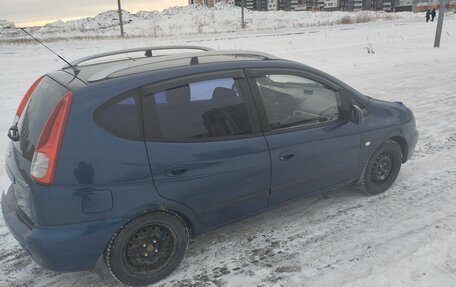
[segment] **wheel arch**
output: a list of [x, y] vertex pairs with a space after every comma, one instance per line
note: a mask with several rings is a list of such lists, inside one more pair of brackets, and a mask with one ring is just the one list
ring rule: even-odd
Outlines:
[[401, 149], [402, 157], [402, 163], [405, 163], [407, 160], [408, 149], [408, 145], [404, 137], [400, 136], [395, 136], [390, 138], [387, 140], [392, 140], [398, 143]]
[[160, 210], [152, 211], [154, 212], [165, 212], [170, 213], [178, 217], [185, 225], [188, 231], [190, 237], [193, 237], [195, 233], [194, 228], [195, 228], [194, 225], [186, 215], [180, 212], [170, 209], [164, 209]]
[[202, 232], [203, 228], [199, 221], [197, 217], [192, 210], [185, 206], [178, 203], [172, 202], [161, 202], [137, 208], [129, 212], [126, 216], [127, 221], [125, 224], [137, 218], [146, 214], [157, 212], [164, 212], [172, 214], [179, 218], [185, 225], [189, 232], [190, 236], [193, 236]]
[[408, 146], [406, 141], [405, 138], [399, 135], [394, 135], [396, 136], [391, 136], [386, 138], [384, 141], [380, 142], [369, 152], [365, 162], [363, 164], [358, 177], [354, 182], [355, 185], [360, 186], [362, 185], [362, 179], [364, 176], [368, 161], [373, 153], [383, 144], [388, 141], [393, 141], [399, 144], [401, 151], [402, 159], [402, 163], [406, 163], [407, 157]]

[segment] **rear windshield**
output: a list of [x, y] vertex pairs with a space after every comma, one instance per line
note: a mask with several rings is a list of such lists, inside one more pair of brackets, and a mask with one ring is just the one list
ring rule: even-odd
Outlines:
[[18, 123], [20, 141], [15, 144], [17, 148], [27, 160], [31, 161], [32, 160], [36, 145], [44, 125], [54, 106], [68, 91], [65, 87], [52, 79], [46, 76], [39, 84], [32, 95]]

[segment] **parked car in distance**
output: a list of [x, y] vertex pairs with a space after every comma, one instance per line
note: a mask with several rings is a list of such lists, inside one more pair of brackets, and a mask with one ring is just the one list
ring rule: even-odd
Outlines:
[[[184, 257], [190, 237], [222, 225], [257, 213], [291, 199], [354, 184], [370, 195], [382, 193], [393, 184], [401, 167], [413, 154], [418, 136], [413, 113], [400, 102], [386, 102], [367, 97], [334, 77], [308, 66], [262, 53], [247, 51], [218, 51], [196, 46], [168, 46], [117, 51], [86, 57], [39, 78], [25, 94], [8, 135], [11, 140], [7, 149], [5, 182], [2, 197], [2, 213], [11, 232], [25, 250], [43, 267], [62, 272], [78, 271], [92, 269], [102, 257], [112, 275], [126, 285], [140, 286], [157, 282], [171, 273]], [[118, 54], [145, 52], [142, 57], [111, 58]]]

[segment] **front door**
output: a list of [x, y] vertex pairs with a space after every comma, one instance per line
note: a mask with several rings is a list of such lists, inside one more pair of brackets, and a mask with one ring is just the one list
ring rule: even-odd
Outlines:
[[336, 87], [323, 79], [298, 71], [278, 71], [258, 70], [251, 71], [250, 82], [260, 108], [259, 113], [266, 139], [269, 146], [272, 166], [271, 191], [269, 204], [272, 205], [306, 194], [325, 189], [354, 180], [359, 159], [360, 141], [359, 129], [357, 125], [349, 121], [341, 119], [342, 109], [340, 97]]
[[147, 149], [152, 173], [157, 189], [161, 196], [181, 203], [191, 208], [206, 226], [212, 226], [241, 217], [267, 207], [267, 203], [270, 184], [270, 164], [268, 147], [265, 138], [261, 135], [257, 117], [247, 83], [241, 71], [207, 74], [178, 80], [159, 86], [153, 86], [143, 89], [143, 104]]

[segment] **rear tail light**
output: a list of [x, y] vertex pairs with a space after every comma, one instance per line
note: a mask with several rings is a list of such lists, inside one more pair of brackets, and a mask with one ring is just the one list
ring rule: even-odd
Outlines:
[[45, 76], [42, 76], [36, 80], [28, 90], [24, 96], [17, 110], [14, 120], [13, 124], [16, 124], [21, 116], [31, 96], [38, 85], [44, 77]]
[[46, 185], [52, 185], [57, 165], [58, 157], [63, 137], [64, 132], [70, 109], [73, 95], [70, 91], [69, 93], [59, 100], [51, 112], [43, 129], [38, 140], [33, 157], [31, 167], [31, 174], [34, 181]]

